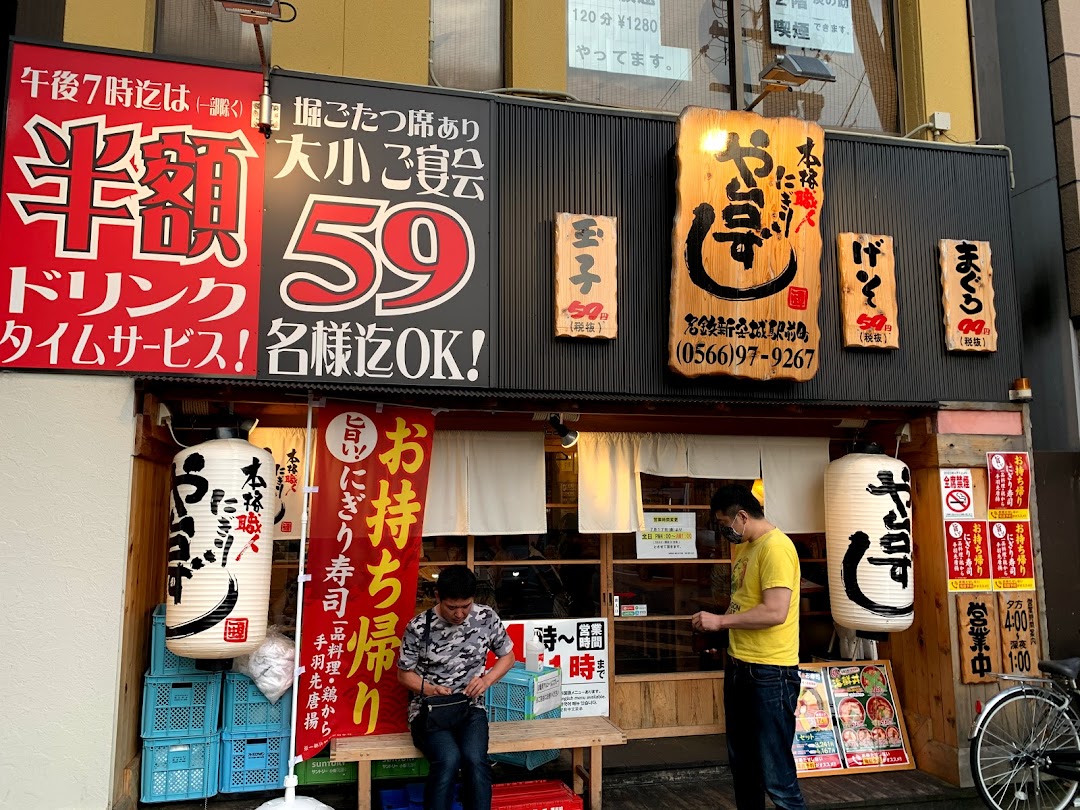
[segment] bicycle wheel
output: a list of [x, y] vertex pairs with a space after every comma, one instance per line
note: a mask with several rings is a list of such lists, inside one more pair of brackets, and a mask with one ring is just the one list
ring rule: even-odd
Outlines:
[[1059, 709], [1061, 698], [1046, 690], [1027, 687], [1018, 690], [990, 708], [971, 744], [970, 759], [973, 779], [985, 803], [996, 810], [1060, 810], [1072, 806], [1077, 795], [1078, 783], [1046, 774], [1046, 752], [1054, 750], [1080, 751], [1080, 723], [1070, 709]]

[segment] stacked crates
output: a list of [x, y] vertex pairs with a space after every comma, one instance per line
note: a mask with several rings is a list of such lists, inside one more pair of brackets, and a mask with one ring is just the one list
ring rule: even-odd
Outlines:
[[197, 671], [194, 661], [174, 655], [165, 648], [164, 604], [155, 609], [152, 628], [151, 669], [145, 674], [141, 722], [143, 749], [141, 772], [141, 800], [146, 803], [206, 798], [218, 792], [219, 739], [218, 727], [221, 692], [221, 674]]
[[282, 789], [289, 766], [292, 695], [291, 690], [287, 692], [274, 704], [269, 701], [250, 678], [240, 673], [228, 672], [225, 676], [222, 720], [220, 777], [219, 786], [222, 793], [232, 793]]
[[583, 799], [572, 792], [566, 784], [556, 780], [508, 783], [493, 785], [491, 810], [583, 810]]
[[[552, 719], [561, 717], [561, 671], [557, 668], [547, 668], [540, 672], [528, 672], [519, 661], [500, 680], [486, 691], [484, 700], [490, 722], [539, 719]], [[492, 760], [520, 766], [532, 770], [559, 757], [559, 749], [549, 750], [499, 754], [491, 755]], [[555, 697], [553, 708], [546, 709], [552, 702], [552, 693]]]

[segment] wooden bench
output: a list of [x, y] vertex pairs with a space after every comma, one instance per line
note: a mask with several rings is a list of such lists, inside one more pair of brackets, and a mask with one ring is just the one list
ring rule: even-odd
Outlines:
[[[571, 749], [573, 753], [573, 787], [576, 794], [583, 795], [587, 782], [590, 810], [601, 810], [603, 746], [626, 744], [626, 733], [601, 716], [544, 720], [492, 722], [489, 727], [489, 753], [494, 754], [551, 749]], [[390, 734], [336, 739], [331, 742], [330, 760], [334, 762], [357, 761], [359, 766], [358, 810], [370, 810], [372, 789], [371, 778], [371, 762], [390, 759], [417, 759], [424, 756], [413, 744], [409, 733]], [[590, 749], [589, 766], [585, 768], [584, 749]]]

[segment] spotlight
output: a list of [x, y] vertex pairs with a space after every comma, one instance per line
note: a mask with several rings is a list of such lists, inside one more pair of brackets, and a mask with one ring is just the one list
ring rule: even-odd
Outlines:
[[576, 445], [579, 438], [578, 432], [567, 428], [563, 422], [560, 414], [550, 414], [548, 422], [560, 437], [562, 448], [568, 449]]
[[811, 81], [835, 82], [836, 78], [830, 68], [822, 61], [814, 57], [785, 54], [777, 57], [774, 63], [765, 66], [758, 76], [762, 86], [762, 91], [745, 109], [750, 112], [769, 93], [782, 90], [790, 90]]

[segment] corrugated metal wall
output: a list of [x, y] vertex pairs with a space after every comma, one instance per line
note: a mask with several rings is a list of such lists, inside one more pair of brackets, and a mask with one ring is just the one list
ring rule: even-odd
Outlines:
[[[498, 104], [496, 186], [498, 257], [492, 387], [521, 393], [616, 396], [629, 399], [658, 397], [717, 400], [880, 403], [928, 403], [940, 401], [1003, 401], [1021, 365], [1020, 331], [1009, 219], [1008, 161], [1002, 152], [888, 142], [849, 135], [828, 135], [825, 155], [820, 370], [808, 383], [745, 383], [722, 377], [689, 381], [666, 370], [672, 224], [674, 213], [674, 121], [654, 118], [500, 100]], [[615, 216], [618, 220], [619, 337], [612, 341], [553, 338], [553, 217], [559, 211]], [[841, 349], [835, 234], [843, 231], [882, 233], [895, 237], [901, 350], [873, 353]], [[940, 278], [936, 250], [938, 238], [988, 240], [992, 246], [999, 350], [992, 355], [950, 355], [944, 351]]]

